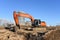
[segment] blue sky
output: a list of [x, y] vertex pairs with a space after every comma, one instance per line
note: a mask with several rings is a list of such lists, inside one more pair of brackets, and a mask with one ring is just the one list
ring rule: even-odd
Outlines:
[[6, 19], [13, 22], [14, 21], [13, 16], [13, 11], [18, 11], [16, 12], [21, 11], [23, 11], [30, 14], [31, 15], [36, 19], [41, 19], [42, 21], [46, 21], [47, 25], [55, 25], [60, 23], [60, 0], [0, 0], [0, 18], [5, 19]]

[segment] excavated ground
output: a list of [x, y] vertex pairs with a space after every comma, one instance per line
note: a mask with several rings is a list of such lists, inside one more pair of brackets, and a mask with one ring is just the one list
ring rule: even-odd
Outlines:
[[2, 27], [0, 27], [0, 40], [21, 40], [19, 35], [10, 31], [5, 29]]
[[57, 30], [54, 35], [54, 40], [60, 40], [60, 30]]
[[50, 31], [44, 35], [45, 40], [60, 40], [60, 26], [58, 27], [49, 27], [50, 29]]
[[[2, 27], [0, 29], [0, 40], [25, 40], [25, 38], [22, 34], [22, 36], [20, 36], [17, 34], [5, 29]], [[55, 29], [57, 30], [51, 30], [48, 32], [43, 36], [44, 38], [44, 40], [60, 40], [60, 29]]]
[[45, 40], [60, 40], [60, 30], [53, 30], [55, 31], [51, 30], [48, 34], [47, 32], [46, 35], [44, 35]]

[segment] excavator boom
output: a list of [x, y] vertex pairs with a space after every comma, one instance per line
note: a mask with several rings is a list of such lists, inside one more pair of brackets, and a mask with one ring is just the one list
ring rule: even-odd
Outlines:
[[14, 19], [16, 24], [18, 25], [18, 21], [19, 23], [18, 19], [19, 15], [21, 17], [32, 19], [31, 20], [33, 23], [34, 19], [31, 15], [22, 13], [23, 12], [18, 12], [18, 15], [14, 10], [14, 15], [13, 13]]

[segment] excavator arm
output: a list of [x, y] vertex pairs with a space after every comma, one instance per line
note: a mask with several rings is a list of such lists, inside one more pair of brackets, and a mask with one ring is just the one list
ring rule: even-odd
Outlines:
[[15, 10], [13, 14], [15, 22], [18, 26], [19, 21], [18, 23], [18, 17], [21, 16], [19, 17], [30, 18], [32, 23], [33, 21], [34, 23], [34, 19], [31, 15], [22, 13], [20, 12], [18, 12], [18, 15], [16, 11]]

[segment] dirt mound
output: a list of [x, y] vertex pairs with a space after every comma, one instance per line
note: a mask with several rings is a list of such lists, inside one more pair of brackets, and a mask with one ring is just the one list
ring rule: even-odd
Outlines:
[[54, 40], [60, 40], [60, 30], [56, 30], [56, 32], [54, 34]]
[[[1, 27], [0, 30], [0, 40], [27, 40], [25, 36], [23, 35], [16, 34], [15, 32], [10, 31], [6, 29], [3, 28], [5, 27]], [[57, 28], [56, 30], [49, 30], [43, 37], [43, 39], [41, 39], [41, 37], [37, 40], [60, 40], [60, 29]], [[33, 38], [34, 40], [36, 39], [35, 38], [36, 37], [31, 37]], [[31, 38], [31, 40], [32, 40], [32, 39]]]
[[20, 38], [20, 36], [12, 32], [2, 28], [1, 30], [0, 28], [0, 40], [19, 40]]
[[52, 30], [50, 31], [44, 35], [44, 39], [47, 40], [60, 40], [60, 30]]

